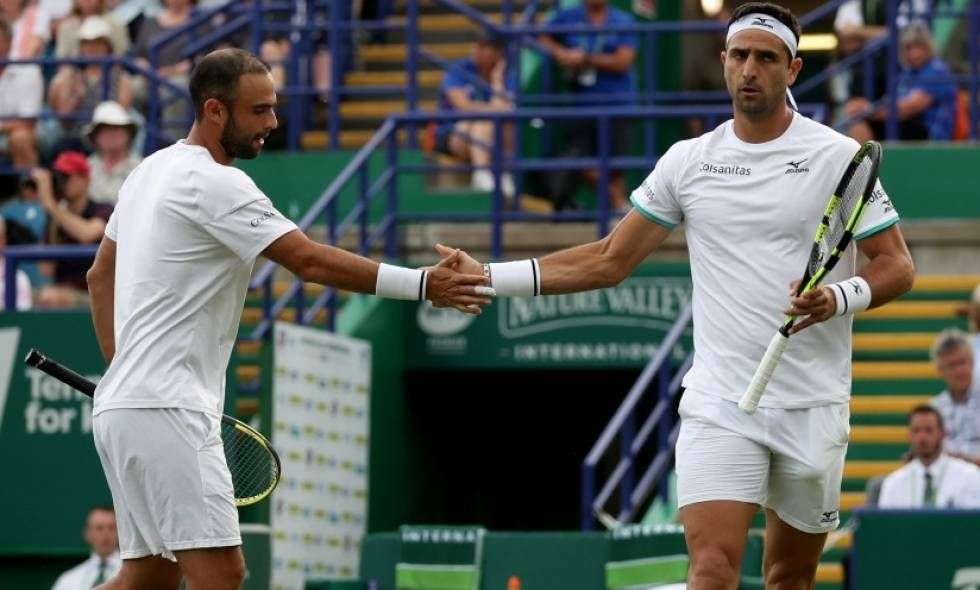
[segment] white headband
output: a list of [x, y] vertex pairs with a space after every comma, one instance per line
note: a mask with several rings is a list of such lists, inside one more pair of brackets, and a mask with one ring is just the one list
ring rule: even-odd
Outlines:
[[737, 33], [749, 29], [754, 29], [764, 31], [774, 35], [781, 39], [788, 48], [792, 56], [796, 58], [797, 50], [797, 41], [795, 36], [791, 30], [784, 24], [775, 18], [769, 15], [760, 13], [752, 13], [743, 16], [729, 26], [726, 39], [726, 46]]
[[[730, 25], [726, 37], [726, 46], [737, 33], [749, 29], [754, 29], [764, 31], [774, 35], [783, 41], [789, 50], [791, 55], [795, 58], [797, 53], [797, 41], [793, 32], [784, 24], [770, 15], [759, 13], [751, 13], [744, 16]], [[797, 104], [791, 92], [787, 87], [787, 98], [792, 108], [797, 109]]]

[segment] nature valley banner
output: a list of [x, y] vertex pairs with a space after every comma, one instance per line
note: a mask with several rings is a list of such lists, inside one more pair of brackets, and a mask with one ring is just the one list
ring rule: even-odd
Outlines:
[[32, 312], [28, 313], [0, 313], [0, 457], [5, 473], [0, 491], [0, 503], [4, 508], [4, 520], [0, 530], [0, 554], [22, 553], [57, 554], [86, 552], [81, 533], [87, 511], [92, 505], [109, 503], [110, 496], [92, 438], [92, 405], [90, 399], [42, 372], [24, 365], [23, 360], [30, 348], [35, 347], [90, 379], [98, 381], [105, 367], [95, 339], [90, 315], [86, 312]]
[[[554, 368], [637, 367], [646, 363], [690, 299], [692, 291], [689, 269], [685, 263], [642, 266], [635, 274], [616, 287], [574, 294], [520, 298], [499, 298], [479, 316], [466, 315], [451, 309], [434, 308], [429, 304], [420, 304], [410, 318], [408, 363], [411, 368]], [[675, 359], [680, 360], [690, 347], [690, 330], [674, 352]]]

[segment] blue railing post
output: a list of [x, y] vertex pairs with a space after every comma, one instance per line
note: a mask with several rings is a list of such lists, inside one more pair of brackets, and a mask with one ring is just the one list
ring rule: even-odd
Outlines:
[[[286, 79], [287, 77], [288, 97], [287, 145], [290, 150], [297, 150], [300, 146], [300, 137], [303, 126], [302, 104], [297, 90], [303, 87], [300, 75], [301, 52], [294, 49], [300, 47], [302, 38], [305, 33], [301, 32], [302, 28], [306, 25], [306, 5], [304, 1], [300, 0], [295, 3], [295, 9], [291, 19], [292, 29], [289, 34], [290, 44], [293, 50], [289, 52]], [[334, 119], [335, 112], [331, 110], [327, 120]], [[333, 98], [333, 92], [329, 97]]]
[[4, 309], [9, 312], [16, 310], [17, 287], [16, 274], [19, 262], [19, 258], [15, 256], [7, 256], [5, 260], [4, 273], [4, 284], [5, 288], [4, 295]]
[[598, 149], [599, 163], [597, 188], [598, 232], [600, 238], [605, 237], [608, 232], [610, 213], [610, 198], [609, 189], [610, 173], [609, 169], [610, 145], [610, 121], [608, 115], [603, 115], [598, 118]]
[[149, 51], [149, 69], [152, 75], [148, 76], [149, 91], [148, 96], [146, 141], [149, 152], [155, 151], [160, 145], [159, 137], [160, 131], [163, 127], [163, 123], [161, 115], [159, 89], [159, 84], [156, 73], [158, 68], [159, 60], [158, 54], [159, 50], [157, 46], [151, 44]]
[[620, 501], [621, 511], [628, 511], [632, 508], [631, 496], [635, 486], [635, 462], [632, 457], [631, 448], [633, 444], [636, 432], [636, 415], [635, 411], [630, 411], [623, 423], [620, 433], [620, 460], [628, 463], [628, 467], [623, 475], [620, 487]]
[[394, 172], [388, 181], [387, 202], [387, 212], [385, 218], [387, 225], [385, 229], [385, 256], [389, 259], [395, 259], [398, 253], [397, 232], [398, 182], [398, 148], [397, 135], [398, 127], [396, 124], [391, 130], [388, 138], [387, 151], [387, 167]]
[[968, 9], [969, 13], [966, 20], [968, 43], [968, 52], [971, 70], [971, 77], [969, 95], [969, 106], [970, 138], [976, 140], [980, 135], [978, 127], [980, 123], [980, 99], [977, 94], [980, 90], [980, 56], [977, 36], [980, 35], [980, 5], [974, 1], [969, 4]]
[[[274, 303], [273, 280], [274, 275], [270, 273], [268, 277], [262, 284], [262, 302], [263, 318], [271, 320], [272, 310]], [[271, 336], [271, 331], [266, 334]]]
[[[668, 357], [658, 371], [658, 403], [671, 403], [671, 398], [670, 383], [671, 379], [672, 369], [671, 363]], [[672, 427], [672, 412], [664, 412], [661, 417], [657, 426], [658, 436], [657, 445], [658, 453], [669, 448], [669, 438]], [[665, 501], [667, 498], [667, 483], [666, 479], [661, 480], [658, 492]]]
[[[407, 83], [406, 88], [406, 107], [409, 112], [415, 112], [418, 107], [418, 82], [417, 77], [418, 71], [419, 53], [418, 8], [418, 0], [408, 0], [407, 13], [406, 41], [408, 52], [406, 62]], [[416, 129], [415, 124], [407, 124], [407, 145], [413, 148], [417, 146]]]
[[491, 257], [496, 260], [500, 259], [503, 253], [502, 236], [503, 212], [504, 200], [502, 186], [502, 177], [503, 123], [500, 119], [496, 118], [492, 120], [494, 135], [491, 164], [491, 170], [494, 182], [492, 209], [492, 218]]
[[359, 196], [358, 201], [361, 207], [359, 223], [359, 254], [366, 256], [369, 254], [368, 233], [368, 225], [370, 210], [370, 206], [368, 198], [369, 184], [369, 165], [370, 159], [359, 169]]
[[888, 115], [886, 121], [886, 139], [893, 140], [898, 138], [897, 84], [898, 80], [898, 53], [900, 45], [899, 34], [896, 19], [896, 0], [886, 0], [886, 20], [889, 29], [887, 49], [887, 69], [886, 73], [887, 87], [887, 99]]
[[251, 49], [252, 53], [256, 55], [260, 54], [262, 44], [264, 35], [263, 26], [264, 19], [263, 6], [262, 0], [253, 0], [251, 6], [250, 12], [252, 29], [250, 37]]
[[582, 489], [581, 502], [581, 517], [580, 526], [582, 531], [590, 531], [593, 529], [594, 521], [592, 506], [593, 501], [595, 497], [595, 468], [587, 463], [583, 463], [581, 470], [581, 485]]
[[340, 92], [340, 70], [343, 66], [340, 59], [340, 37], [341, 31], [340, 27], [341, 3], [346, 0], [331, 0], [329, 10], [329, 43], [331, 58], [331, 87], [329, 91], [329, 114], [328, 121], [330, 141], [329, 145], [333, 149], [338, 149], [340, 145], [340, 129], [339, 102], [341, 97]]

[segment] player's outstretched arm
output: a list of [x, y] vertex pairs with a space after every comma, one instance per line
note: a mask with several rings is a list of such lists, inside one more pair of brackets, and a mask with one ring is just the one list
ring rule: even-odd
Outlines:
[[107, 236], [102, 239], [92, 266], [87, 273], [86, 278], [91, 301], [91, 311], [98, 344], [107, 363], [110, 363], [114, 355], [114, 287], [115, 277], [116, 243]]
[[480, 306], [488, 305], [494, 293], [487, 285], [489, 281], [480, 273], [474, 275], [457, 272], [459, 253], [455, 252], [445, 258], [438, 265], [424, 269], [410, 269], [379, 263], [367, 258], [311, 240], [300, 230], [293, 230], [280, 237], [263, 251], [263, 255], [287, 268], [303, 280], [355, 292], [371, 294], [394, 299], [415, 300], [427, 299], [440, 306], [451, 306], [467, 313], [480, 314]]
[[[844, 293], [835, 293], [836, 285], [827, 285], [798, 297], [791, 297], [791, 307], [785, 312], [800, 317], [808, 316], [795, 325], [791, 333], [796, 333], [812, 325], [838, 315], [838, 301], [855, 304], [861, 309], [878, 307], [900, 296], [912, 288], [915, 270], [911, 256], [898, 225], [894, 225], [888, 229], [858, 242], [857, 247], [868, 258], [868, 262], [856, 273], [870, 286], [870, 301], [859, 302], [858, 297], [868, 295], [861, 293], [847, 293], [847, 287], [842, 285]], [[791, 293], [795, 293], [795, 282], [791, 287]], [[849, 311], [841, 309], [841, 313]]]
[[[629, 276], [636, 266], [659, 247], [669, 234], [670, 230], [645, 218], [634, 211], [630, 211], [606, 238], [547, 255], [543, 258], [489, 265], [491, 283], [497, 295], [529, 295], [570, 293], [614, 286]], [[484, 265], [463, 252], [458, 270], [472, 275], [484, 272]], [[436, 245], [437, 252], [445, 257], [454, 251], [446, 246]]]

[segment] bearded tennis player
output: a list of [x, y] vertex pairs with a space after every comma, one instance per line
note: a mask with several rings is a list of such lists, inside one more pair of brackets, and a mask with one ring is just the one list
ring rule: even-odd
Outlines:
[[[536, 259], [485, 265], [497, 295], [524, 296], [568, 293], [616, 285], [661, 244], [675, 226], [683, 222], [692, 270], [695, 359], [683, 382], [686, 389], [680, 405], [682, 424], [676, 449], [680, 514], [691, 559], [688, 587], [697, 590], [736, 589], [747, 532], [761, 506], [767, 515], [764, 573], [768, 589], [811, 589], [826, 534], [839, 525], [840, 488], [849, 432], [852, 314], [888, 302], [911, 288], [915, 268], [897, 224], [899, 216], [879, 184], [856, 232], [857, 247], [869, 260], [858, 268], [855, 247], [847, 250], [822, 287], [798, 298], [786, 293], [805, 265], [821, 215], [843, 172], [859, 148], [856, 142], [799, 114], [788, 105], [788, 90], [803, 66], [796, 53], [801, 29], [792, 12], [772, 3], [741, 4], [731, 17], [721, 61], [735, 116], [707, 134], [673, 145], [631, 197], [633, 208], [606, 238]], [[802, 317], [756, 413], [748, 415], [737, 407], [783, 312]], [[463, 255], [460, 269], [471, 274], [479, 271], [479, 262]], [[446, 256], [454, 251], [437, 247]]]
[[216, 50], [199, 61], [189, 81], [197, 116], [187, 138], [146, 158], [125, 181], [88, 278], [97, 339], [110, 365], [95, 394], [93, 432], [116, 511], [122, 568], [102, 589], [176, 590], [183, 576], [188, 590], [238, 590], [245, 574], [238, 517], [220, 435], [220, 413], [224, 406], [225, 373], [236, 338], [248, 283], [257, 256], [264, 256], [284, 266], [306, 281], [388, 298], [431, 301], [477, 314], [492, 293], [482, 272], [468, 277], [450, 269], [459, 256], [456, 252], [431, 269], [417, 270], [382, 264], [309, 239], [283, 216], [245, 173], [230, 165], [235, 158], [255, 158], [276, 124], [274, 84], [266, 65], [244, 50]]

